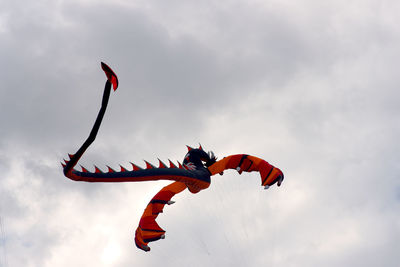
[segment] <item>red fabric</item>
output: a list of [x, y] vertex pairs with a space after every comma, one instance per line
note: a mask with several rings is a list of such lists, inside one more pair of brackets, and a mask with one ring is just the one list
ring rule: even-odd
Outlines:
[[111, 68], [106, 64], [102, 62], [101, 61], [101, 66], [106, 75], [108, 80], [113, 86], [114, 92], [118, 87], [118, 80], [117, 76]]
[[184, 190], [186, 187], [185, 183], [175, 182], [161, 189], [152, 199], [145, 209], [140, 221], [137, 229], [135, 233], [135, 243], [137, 247], [145, 251], [149, 251], [148, 242], [154, 241], [160, 239], [166, 232], [157, 224], [156, 219], [159, 213], [163, 212], [163, 209], [166, 203], [176, 194]]

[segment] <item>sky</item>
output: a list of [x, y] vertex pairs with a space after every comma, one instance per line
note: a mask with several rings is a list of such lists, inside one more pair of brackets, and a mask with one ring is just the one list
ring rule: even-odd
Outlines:
[[[398, 266], [400, 246], [400, 182], [399, 146], [400, 120], [398, 63], [400, 59], [400, 2], [393, 0], [316, 1], [236, 0], [209, 1], [45, 0], [1, 0], [0, 5], [0, 173], [0, 266], [58, 266], [328, 266]], [[260, 157], [283, 170], [286, 178], [281, 186], [263, 190], [258, 174], [226, 171], [224, 175], [213, 177], [210, 188], [197, 194], [185, 191], [173, 198], [177, 203], [166, 207], [157, 221], [166, 231], [166, 239], [150, 243], [151, 252], [145, 253], [134, 246], [134, 232], [147, 202], [168, 182], [93, 184], [72, 181], [64, 177], [60, 163], [70, 153], [74, 153], [87, 137], [99, 109], [105, 77], [100, 67], [101, 60], [111, 66], [119, 77], [120, 87], [113, 93], [99, 134], [80, 162], [87, 168], [136, 164], [144, 166], [143, 159], [156, 164], [158, 160], [182, 161], [187, 146], [197, 146], [200, 142], [205, 150], [212, 150], [220, 158], [233, 154], [244, 153]]]

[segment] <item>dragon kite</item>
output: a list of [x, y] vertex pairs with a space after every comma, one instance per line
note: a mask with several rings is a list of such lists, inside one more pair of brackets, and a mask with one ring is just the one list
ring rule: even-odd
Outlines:
[[137, 165], [132, 163], [132, 171], [120, 165], [120, 170], [116, 171], [109, 167], [105, 173], [95, 166], [94, 172], [90, 172], [85, 168], [81, 166], [81, 171], [74, 169], [80, 158], [95, 139], [106, 110], [111, 90], [111, 87], [116, 90], [118, 86], [118, 80], [117, 76], [109, 66], [102, 62], [101, 66], [107, 77], [100, 110], [88, 138], [75, 154], [69, 154], [69, 160], [66, 160], [62, 163], [64, 175], [68, 178], [75, 181], [96, 182], [132, 182], [162, 180], [168, 180], [175, 181], [160, 190], [151, 200], [145, 209], [135, 233], [135, 243], [138, 248], [147, 251], [151, 251], [147, 243], [165, 238], [165, 231], [157, 224], [156, 219], [159, 213], [163, 212], [164, 206], [174, 203], [171, 199], [175, 194], [179, 193], [187, 188], [190, 192], [195, 194], [209, 187], [211, 181], [210, 177], [216, 174], [223, 174], [223, 170], [232, 169], [237, 170], [239, 173], [256, 171], [260, 173], [262, 186], [266, 188], [276, 183], [280, 186], [284, 178], [282, 171], [260, 158], [254, 156], [243, 154], [230, 155], [218, 161], [213, 152], [205, 152], [201, 146], [198, 148], [192, 148], [188, 146], [188, 151], [184, 158], [183, 162], [176, 166], [170, 159], [168, 166], [160, 160], [157, 167], [145, 161], [146, 167], [142, 168]]

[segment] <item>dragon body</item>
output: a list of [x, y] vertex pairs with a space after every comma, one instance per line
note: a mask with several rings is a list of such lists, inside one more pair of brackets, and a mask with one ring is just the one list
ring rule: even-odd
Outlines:
[[233, 169], [238, 171], [239, 173], [256, 171], [260, 173], [261, 179], [261, 184], [266, 188], [276, 183], [280, 185], [284, 177], [282, 171], [260, 158], [245, 154], [240, 154], [228, 156], [218, 161], [212, 152], [206, 153], [201, 146], [197, 148], [188, 147], [188, 151], [182, 163], [178, 162], [178, 167], [170, 159], [168, 165], [159, 160], [157, 167], [145, 160], [146, 166], [143, 168], [133, 163], [131, 171], [121, 165], [119, 172], [109, 167], [106, 172], [101, 171], [97, 166], [92, 173], [82, 166], [80, 171], [74, 168], [85, 151], [95, 139], [106, 110], [112, 86], [115, 91], [118, 86], [118, 78], [108, 65], [101, 63], [102, 68], [107, 77], [101, 107], [97, 118], [88, 138], [80, 148], [74, 155], [69, 155], [69, 159], [62, 163], [64, 175], [70, 179], [75, 181], [94, 182], [133, 182], [163, 180], [170, 180], [174, 182], [169, 185], [164, 187], [154, 196], [145, 209], [135, 233], [135, 243], [137, 247], [145, 251], [150, 251], [148, 243], [156, 240], [165, 238], [165, 231], [157, 224], [156, 219], [158, 215], [162, 212], [165, 205], [169, 205], [173, 203], [172, 198], [175, 194], [179, 193], [187, 188], [192, 193], [197, 193], [209, 187], [211, 182], [211, 176], [217, 174], [221, 174], [228, 169]]

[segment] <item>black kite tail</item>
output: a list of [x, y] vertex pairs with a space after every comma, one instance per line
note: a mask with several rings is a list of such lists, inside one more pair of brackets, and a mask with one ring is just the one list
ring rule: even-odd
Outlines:
[[107, 79], [103, 93], [102, 104], [99, 112], [93, 127], [87, 139], [79, 149], [74, 155], [70, 155], [70, 160], [64, 162], [67, 164], [62, 164], [64, 168], [64, 173], [66, 177], [71, 173], [74, 167], [77, 163], [88, 147], [92, 144], [96, 137], [102, 121], [108, 104], [111, 88], [112, 84], [115, 92], [118, 86], [118, 79], [116, 75], [109, 66], [102, 62], [101, 66], [107, 77]]

